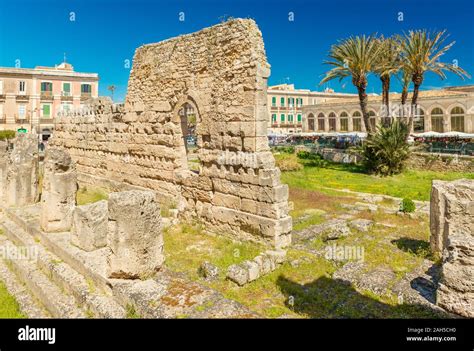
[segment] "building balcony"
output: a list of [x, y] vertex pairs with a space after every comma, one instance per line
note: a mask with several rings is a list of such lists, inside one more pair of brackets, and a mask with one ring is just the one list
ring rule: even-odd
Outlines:
[[43, 125], [44, 124], [54, 124], [54, 118], [48, 117], [42, 117], [39, 119], [39, 123]]
[[3, 101], [4, 101], [6, 96], [4, 95], [6, 94], [0, 93], [0, 100]]
[[19, 117], [15, 116], [15, 123], [17, 124], [24, 125], [29, 123], [29, 118], [25, 117]]
[[16, 100], [19, 101], [25, 101], [29, 100], [29, 95], [23, 94], [20, 94], [16, 95]]
[[45, 100], [53, 100], [53, 96], [52, 91], [41, 91], [40, 95], [40, 99]]
[[91, 98], [92, 96], [92, 94], [90, 93], [86, 93], [82, 92], [81, 95], [81, 100], [86, 100]]
[[73, 99], [72, 93], [63, 91], [62, 93], [61, 91], [61, 100], [64, 101], [72, 101]]

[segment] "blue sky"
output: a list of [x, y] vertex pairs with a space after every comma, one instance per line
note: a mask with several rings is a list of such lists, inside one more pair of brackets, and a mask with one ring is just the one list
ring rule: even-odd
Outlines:
[[[294, 83], [296, 87], [317, 90], [325, 89], [318, 83], [329, 66], [322, 64], [330, 47], [337, 40], [351, 35], [378, 33], [387, 35], [412, 29], [425, 28], [433, 30], [447, 29], [456, 44], [444, 57], [445, 61], [457, 60], [461, 67], [474, 75], [474, 2], [470, 0], [376, 0], [329, 0], [322, 1], [312, 0], [177, 0], [171, 1], [149, 0], [95, 0], [26, 0], [22, 1], [0, 0], [0, 66], [15, 66], [15, 60], [21, 60], [21, 67], [33, 67], [37, 65], [53, 65], [62, 61], [64, 52], [77, 71], [88, 72], [98, 72], [100, 76], [100, 95], [108, 95], [107, 86], [113, 84], [117, 86], [115, 101], [124, 100], [130, 70], [125, 67], [125, 60], [132, 61], [135, 48], [146, 43], [157, 42], [170, 37], [192, 32], [220, 22], [223, 16], [254, 18], [262, 31], [268, 58], [273, 70], [268, 84]], [[463, 81], [456, 76], [450, 74], [445, 82], [433, 75], [427, 75], [424, 84], [424, 89], [449, 85], [474, 84], [473, 78]], [[344, 85], [334, 81], [329, 83], [330, 87], [342, 92], [356, 92], [348, 79]], [[369, 81], [368, 92], [380, 93], [380, 82], [373, 76]], [[392, 91], [400, 91], [399, 83], [394, 79]], [[179, 12], [185, 12], [185, 22], [179, 21]], [[294, 12], [294, 21], [287, 20], [289, 11]], [[75, 12], [75, 21], [70, 21], [70, 12]], [[398, 12], [403, 12], [403, 21], [398, 21]]]

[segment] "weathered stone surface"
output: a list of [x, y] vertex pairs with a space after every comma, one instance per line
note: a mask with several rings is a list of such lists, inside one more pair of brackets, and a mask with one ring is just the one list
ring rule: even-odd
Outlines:
[[4, 176], [5, 185], [4, 190], [5, 194], [4, 198], [7, 206], [23, 206], [37, 202], [39, 197], [38, 186], [38, 178], [39, 172], [38, 143], [37, 136], [33, 134], [20, 134], [15, 138], [13, 151], [9, 154], [6, 167], [6, 176]]
[[150, 191], [126, 191], [110, 194], [108, 202], [109, 213], [108, 230], [108, 247], [112, 250], [108, 260], [108, 266], [107, 275], [111, 278], [142, 278], [154, 274], [162, 265], [164, 261], [160, 208], [159, 204], [155, 200], [155, 193]]
[[208, 280], [214, 280], [218, 278], [219, 274], [219, 268], [209, 262], [205, 261], [201, 265], [199, 269], [199, 274], [204, 278]]
[[373, 225], [373, 221], [366, 219], [355, 219], [351, 221], [350, 220], [349, 224], [351, 227], [357, 230], [364, 232], [368, 232], [369, 230], [372, 226]]
[[455, 233], [461, 233], [467, 235], [474, 233], [474, 180], [461, 179], [453, 182], [448, 182], [437, 180], [433, 181], [431, 194], [430, 213], [430, 226], [431, 234], [430, 241], [432, 250], [442, 255], [448, 239], [448, 236]]
[[430, 222], [431, 236], [430, 240], [432, 251], [442, 255], [441, 275], [436, 296], [436, 303], [447, 310], [470, 318], [474, 317], [474, 180], [461, 179], [452, 182], [438, 181], [433, 181], [431, 197], [431, 207]]
[[6, 192], [6, 180], [7, 172], [8, 158], [9, 156], [7, 148], [8, 146], [7, 142], [3, 141], [0, 140], [0, 201], [5, 204]]
[[[140, 47], [136, 50], [124, 109], [118, 108], [107, 99], [89, 100], [90, 113], [77, 116], [63, 116], [58, 121], [50, 145], [68, 150], [77, 163], [78, 171], [97, 181], [154, 189], [164, 199], [174, 199], [181, 218], [200, 217], [208, 230], [217, 233], [225, 232], [238, 238], [263, 242], [278, 248], [290, 246], [292, 225], [288, 210], [288, 186], [280, 184], [280, 175], [268, 145], [267, 130], [268, 112], [266, 106], [267, 80], [270, 72], [260, 31], [253, 20], [236, 19], [187, 35]], [[187, 130], [179, 112], [184, 105], [193, 107], [196, 115], [197, 157], [201, 162], [198, 175], [189, 169], [184, 139]]]
[[86, 251], [91, 251], [107, 246], [108, 216], [108, 204], [106, 200], [102, 200], [91, 204], [79, 206], [74, 209], [71, 233], [71, 243], [76, 246]]
[[227, 276], [228, 279], [232, 281], [241, 286], [242, 286], [249, 282], [249, 276], [248, 271], [244, 266], [235, 264], [228, 267]]
[[333, 240], [338, 239], [342, 237], [348, 236], [350, 233], [350, 229], [347, 224], [345, 220], [336, 220], [324, 231], [323, 236], [323, 240]]
[[63, 150], [51, 148], [45, 152], [43, 187], [41, 201], [40, 224], [43, 231], [48, 232], [53, 232], [70, 231], [72, 223], [72, 216], [76, 202], [77, 182], [77, 175], [75, 165], [68, 153]]
[[251, 260], [244, 261], [240, 264], [231, 265], [228, 269], [227, 274], [227, 278], [241, 286], [257, 279], [260, 277], [273, 271], [286, 260], [286, 251], [282, 250], [268, 250]]

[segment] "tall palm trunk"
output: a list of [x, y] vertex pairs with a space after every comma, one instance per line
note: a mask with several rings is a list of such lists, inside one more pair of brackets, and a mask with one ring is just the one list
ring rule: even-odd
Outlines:
[[357, 85], [360, 107], [362, 112], [364, 124], [368, 135], [372, 134], [372, 129], [370, 123], [368, 111], [367, 112], [368, 97], [366, 93], [366, 85]]
[[401, 100], [402, 110], [400, 114], [403, 118], [405, 116], [405, 112], [404, 110], [406, 103], [406, 102], [408, 98], [408, 86], [403, 86], [401, 96]]
[[385, 112], [382, 117], [382, 124], [386, 127], [389, 123], [390, 112], [389, 109], [389, 101], [390, 79], [390, 75], [385, 74], [380, 77], [380, 78], [382, 82], [382, 103], [384, 107]]
[[417, 110], [417, 103], [419, 91], [419, 89], [423, 81], [423, 76], [422, 74], [418, 74], [414, 73], [412, 77], [413, 86], [414, 86], [411, 104], [410, 111], [408, 126], [409, 134], [412, 130], [415, 111]]

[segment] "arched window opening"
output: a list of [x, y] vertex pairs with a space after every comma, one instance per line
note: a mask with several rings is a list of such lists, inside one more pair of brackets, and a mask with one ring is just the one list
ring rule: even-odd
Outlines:
[[324, 119], [325, 117], [323, 113], [320, 113], [318, 116], [318, 131], [324, 131], [325, 129], [325, 119]]
[[362, 130], [362, 116], [360, 112], [359, 111], [355, 111], [352, 116], [353, 121], [353, 131], [357, 132], [361, 132]]
[[328, 117], [329, 117], [328, 123], [329, 125], [329, 131], [336, 131], [336, 114], [333, 112], [331, 112]]
[[376, 129], [376, 113], [372, 110], [368, 112], [369, 118], [369, 122], [372, 129], [374, 132]]
[[463, 132], [465, 131], [464, 126], [464, 110], [460, 107], [456, 107], [451, 110], [451, 130], [454, 131]]
[[345, 112], [341, 112], [340, 115], [340, 130], [344, 132], [347, 131], [348, 131], [348, 114]]
[[308, 116], [308, 130], [311, 131], [315, 131], [315, 121], [314, 116], [311, 112]]
[[431, 121], [432, 129], [433, 131], [442, 133], [443, 131], [443, 119], [444, 115], [442, 109], [437, 107], [438, 108], [434, 108], [431, 112]]
[[419, 107], [416, 111], [416, 112], [413, 123], [413, 129], [415, 133], [420, 133], [424, 132], [424, 111], [420, 108]]

